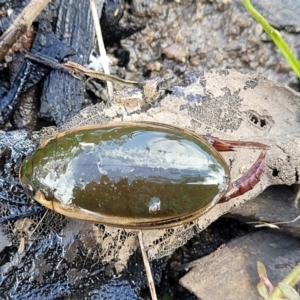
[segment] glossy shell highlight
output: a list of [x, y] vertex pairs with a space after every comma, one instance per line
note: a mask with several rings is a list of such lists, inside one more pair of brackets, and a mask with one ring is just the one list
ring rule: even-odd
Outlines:
[[25, 189], [32, 194], [34, 199], [43, 205], [57, 212], [69, 217], [120, 227], [141, 229], [164, 228], [179, 225], [201, 216], [218, 202], [228, 189], [230, 179], [228, 166], [220, 154], [200, 136], [189, 130], [163, 124], [146, 122], [132, 123], [121, 122], [104, 125], [97, 125], [81, 127], [61, 133], [44, 142], [33, 155], [25, 159], [20, 169], [20, 180]]

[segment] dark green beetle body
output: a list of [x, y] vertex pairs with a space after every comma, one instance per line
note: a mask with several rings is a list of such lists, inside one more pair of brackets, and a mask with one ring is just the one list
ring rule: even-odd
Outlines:
[[24, 161], [20, 170], [20, 180], [25, 189], [31, 191], [34, 199], [47, 207], [67, 216], [120, 227], [139, 228], [163, 228], [181, 224], [196, 218], [204, 213], [219, 201], [228, 189], [230, 179], [228, 166], [220, 154], [205, 140], [191, 131], [163, 124], [142, 122], [140, 123], [116, 123], [112, 124], [82, 127], [59, 134], [43, 143], [36, 152]]

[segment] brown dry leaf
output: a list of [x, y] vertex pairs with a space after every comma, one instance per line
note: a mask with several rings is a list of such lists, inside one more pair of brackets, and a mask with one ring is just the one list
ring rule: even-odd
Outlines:
[[[207, 213], [191, 224], [185, 224], [170, 230], [156, 230], [144, 231], [144, 240], [149, 259], [155, 259], [170, 254], [175, 249], [183, 244], [197, 232], [205, 228], [220, 216], [228, 212], [233, 206], [237, 206], [255, 197], [270, 185], [279, 184], [285, 184], [289, 185], [297, 183], [300, 164], [300, 136], [299, 132], [300, 112], [299, 95], [290, 89], [258, 75], [240, 73], [233, 70], [212, 70], [199, 76], [193, 75], [189, 77], [191, 83], [185, 87], [173, 87], [173, 94], [167, 96], [155, 107], [143, 112], [120, 115], [120, 108], [117, 104], [107, 109], [101, 104], [85, 109], [59, 130], [94, 123], [106, 123], [110, 121], [152, 121], [166, 123], [191, 129], [200, 134], [209, 134], [224, 139], [254, 141], [267, 144], [270, 148], [267, 152], [267, 167], [259, 183], [250, 191], [245, 194], [226, 203], [217, 205]], [[258, 158], [260, 150], [243, 149], [232, 152], [222, 154], [229, 163], [231, 170], [232, 180], [239, 178]], [[106, 225], [106, 231], [111, 230]], [[118, 259], [123, 260], [119, 255]]]

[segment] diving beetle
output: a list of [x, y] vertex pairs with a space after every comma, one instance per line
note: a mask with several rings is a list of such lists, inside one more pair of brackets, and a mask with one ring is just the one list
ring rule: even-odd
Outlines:
[[267, 149], [266, 145], [253, 142], [225, 141], [208, 136], [199, 136], [193, 131], [169, 125], [151, 122], [123, 122], [103, 125], [93, 125], [76, 128], [59, 134], [42, 143], [35, 153], [24, 160], [19, 173], [20, 181], [25, 190], [37, 201], [48, 208], [69, 217], [120, 227], [146, 229], [172, 227], [198, 218], [218, 203], [240, 195], [251, 189], [259, 180], [264, 170], [266, 163], [264, 150], [254, 164], [242, 177], [231, 185], [229, 167], [218, 151], [231, 151], [235, 147], [245, 146], [262, 149]]

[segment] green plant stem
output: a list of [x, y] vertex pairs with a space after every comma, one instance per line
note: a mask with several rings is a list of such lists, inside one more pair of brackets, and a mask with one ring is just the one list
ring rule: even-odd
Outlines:
[[298, 61], [291, 51], [289, 47], [282, 38], [279, 32], [275, 29], [268, 23], [264, 17], [259, 14], [252, 5], [250, 0], [243, 0], [243, 3], [245, 7], [252, 16], [255, 19], [261, 24], [266, 32], [271, 38], [276, 45], [282, 53], [290, 65], [293, 70], [297, 75], [300, 79], [300, 65]]
[[[290, 286], [295, 286], [295, 284], [299, 281], [300, 277], [300, 263], [298, 263], [292, 270], [282, 281], [284, 283]], [[273, 300], [281, 298], [283, 298], [284, 295], [283, 294], [279, 287], [277, 286], [269, 295], [268, 300]]]

